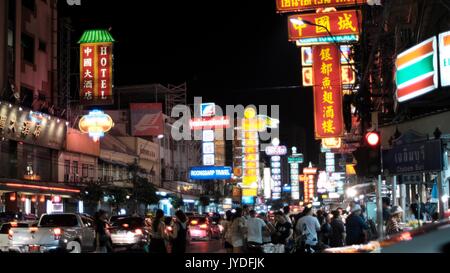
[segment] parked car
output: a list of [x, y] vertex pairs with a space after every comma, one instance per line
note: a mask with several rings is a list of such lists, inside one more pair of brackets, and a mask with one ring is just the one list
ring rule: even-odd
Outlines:
[[124, 216], [122, 217], [115, 217], [111, 222], [111, 226], [110, 230], [112, 245], [115, 251], [130, 250], [144, 250], [145, 245], [149, 243], [150, 237], [150, 226], [146, 223], [145, 219], [141, 217], [136, 217]]
[[221, 233], [219, 228], [217, 224], [218, 223], [214, 224], [205, 216], [194, 216], [196, 217], [191, 217], [189, 221], [189, 228], [190, 238], [193, 240], [210, 240], [213, 238], [220, 239]]
[[14, 228], [10, 229], [10, 251], [24, 253], [39, 253], [61, 251], [72, 253], [80, 253], [94, 250], [95, 233], [94, 220], [89, 216], [83, 214], [67, 213], [59, 214], [46, 214], [42, 215], [36, 227]]
[[7, 252], [9, 251], [10, 243], [9, 237], [11, 228], [28, 228], [34, 226], [32, 225], [37, 225], [37, 222], [33, 221], [29, 222], [12, 222], [1, 224], [0, 225], [0, 252]]

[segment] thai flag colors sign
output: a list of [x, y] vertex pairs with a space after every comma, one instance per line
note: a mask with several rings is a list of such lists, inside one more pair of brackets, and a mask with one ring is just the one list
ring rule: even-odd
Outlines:
[[336, 45], [329, 45], [313, 46], [313, 68], [315, 85], [314, 86], [314, 100], [315, 122], [315, 135], [317, 139], [342, 137], [344, 134], [344, 125], [343, 118], [341, 69], [340, 60], [340, 52]]
[[80, 99], [82, 104], [87, 105], [99, 105], [112, 104], [113, 102], [112, 89], [113, 56], [112, 51], [113, 48], [112, 43], [88, 43], [80, 45], [80, 78], [81, 82], [80, 89]]
[[396, 73], [397, 95], [398, 102], [404, 102], [425, 94], [432, 91], [438, 87], [437, 62], [437, 40], [435, 36], [403, 52], [397, 56], [396, 63]]

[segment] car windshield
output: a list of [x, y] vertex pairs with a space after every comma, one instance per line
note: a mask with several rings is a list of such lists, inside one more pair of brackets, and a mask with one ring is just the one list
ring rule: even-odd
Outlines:
[[190, 224], [193, 225], [201, 224], [205, 224], [207, 220], [206, 217], [192, 217], [190, 220]]
[[111, 223], [113, 227], [117, 227], [134, 228], [141, 227], [145, 226], [145, 222], [143, 218], [137, 217], [124, 217], [122, 218], [117, 218], [113, 220], [112, 221]]
[[40, 226], [43, 227], [73, 227], [78, 226], [78, 221], [76, 215], [70, 214], [62, 214], [60, 215], [47, 215], [43, 216], [40, 222]]

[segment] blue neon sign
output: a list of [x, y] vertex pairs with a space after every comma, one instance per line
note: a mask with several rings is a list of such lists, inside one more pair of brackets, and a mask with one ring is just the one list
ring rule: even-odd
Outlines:
[[232, 169], [231, 167], [219, 166], [203, 166], [199, 167], [193, 167], [190, 169], [189, 176], [191, 180], [212, 180], [216, 179], [218, 180], [227, 179], [231, 179], [232, 173]]

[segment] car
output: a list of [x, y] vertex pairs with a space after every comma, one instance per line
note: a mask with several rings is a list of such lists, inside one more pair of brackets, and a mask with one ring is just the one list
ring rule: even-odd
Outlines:
[[450, 253], [450, 220], [444, 220], [439, 222], [427, 224], [417, 229], [408, 231], [404, 231], [393, 236], [389, 236], [385, 239], [368, 243], [368, 244], [326, 249], [324, 253], [446, 253]]
[[9, 252], [30, 253], [60, 252], [61, 251], [72, 253], [78, 253], [91, 251], [95, 250], [95, 233], [94, 220], [89, 216], [83, 214], [71, 213], [61, 213], [57, 214], [43, 214], [40, 219], [36, 227], [15, 228], [11, 228], [9, 235], [10, 245]]
[[143, 251], [145, 247], [149, 242], [150, 238], [150, 233], [151, 227], [148, 225], [143, 217], [124, 216], [122, 217], [116, 217], [110, 222], [111, 226], [109, 230], [111, 235], [111, 240], [114, 251], [132, 250], [136, 250]]
[[217, 224], [213, 224], [208, 218], [209, 217], [201, 216], [197, 216], [195, 217], [191, 217], [188, 223], [189, 223], [189, 232], [191, 240], [210, 240], [213, 238], [221, 239], [220, 238], [221, 235], [220, 230]]
[[32, 226], [37, 224], [37, 222], [33, 221], [30, 221], [26, 222], [12, 222], [1, 224], [0, 225], [0, 252], [7, 252], [9, 251], [10, 243], [9, 236], [10, 238], [10, 232], [11, 228], [27, 228], [32, 227]]

